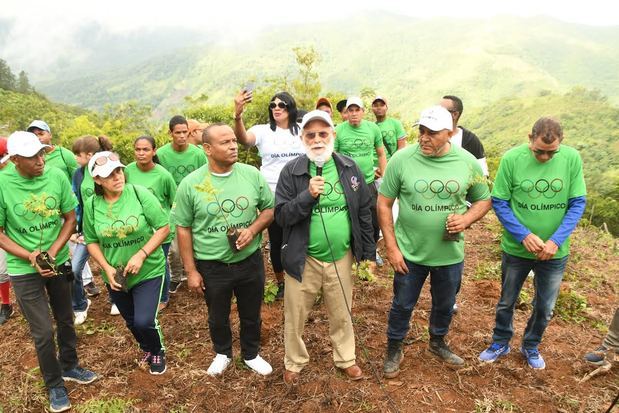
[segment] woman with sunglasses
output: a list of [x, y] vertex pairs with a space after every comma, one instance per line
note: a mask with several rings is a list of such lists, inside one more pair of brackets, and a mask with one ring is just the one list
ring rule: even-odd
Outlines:
[[[141, 136], [134, 141], [134, 153], [136, 161], [127, 165], [124, 171], [125, 173], [126, 182], [136, 185], [140, 185], [146, 188], [155, 195], [166, 213], [170, 218], [170, 213], [174, 200], [176, 192], [176, 184], [171, 173], [167, 171], [164, 167], [160, 165], [156, 153], [156, 144], [154, 138], [150, 136]], [[168, 259], [168, 253], [170, 248], [171, 242], [174, 237], [174, 227], [170, 221], [170, 233], [162, 245], [162, 248], [165, 260], [165, 276], [160, 300], [159, 311], [167, 307], [169, 300], [170, 270]]]
[[[273, 194], [274, 192], [282, 169], [287, 162], [305, 153], [302, 142], [299, 136], [300, 132], [297, 122], [297, 109], [295, 99], [288, 92], [281, 92], [274, 95], [271, 99], [269, 105], [269, 123], [251, 126], [250, 130], [246, 130], [242, 117], [245, 105], [252, 100], [252, 91], [243, 90], [235, 97], [234, 132], [239, 142], [248, 147], [256, 146], [262, 161], [260, 170], [265, 177]], [[282, 299], [284, 292], [284, 272], [281, 260], [281, 249], [283, 234], [282, 228], [274, 221], [268, 228], [271, 262], [278, 284], [277, 299]]]
[[72, 151], [79, 167], [72, 176], [72, 187], [78, 201], [78, 207], [76, 208], [77, 232], [70, 237], [70, 246], [72, 254], [71, 265], [75, 277], [72, 293], [72, 301], [75, 318], [74, 325], [81, 325], [86, 320], [90, 302], [86, 295], [94, 296], [100, 293], [92, 278], [92, 273], [88, 264], [89, 253], [84, 242], [82, 225], [83, 221], [83, 210], [84, 202], [94, 194], [94, 182], [86, 167], [91, 157], [97, 152], [112, 149], [112, 142], [105, 136], [96, 137], [91, 135], [85, 135], [75, 140], [72, 147]]
[[160, 326], [157, 320], [158, 307], [165, 273], [165, 260], [160, 246], [169, 234], [169, 217], [153, 194], [144, 187], [125, 183], [125, 178], [122, 170], [125, 166], [121, 163], [117, 154], [107, 151], [94, 154], [88, 164], [88, 169], [95, 183], [95, 194], [85, 202], [83, 228], [88, 251], [102, 268], [102, 275], [109, 292], [144, 354], [141, 361], [149, 364], [151, 374], [163, 374], [166, 370], [165, 353]]

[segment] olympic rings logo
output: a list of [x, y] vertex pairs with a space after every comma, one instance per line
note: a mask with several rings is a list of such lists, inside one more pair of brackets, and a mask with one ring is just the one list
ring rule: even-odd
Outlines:
[[[37, 212], [27, 209], [24, 203], [20, 203], [13, 206], [13, 211], [16, 216], [27, 221], [32, 221], [38, 216], [45, 216], [46, 214], [37, 213]], [[50, 195], [46, 197], [43, 193], [44, 198], [43, 203], [45, 207], [48, 211], [55, 211], [59, 209], [59, 202], [55, 197]]]
[[195, 170], [195, 166], [193, 165], [181, 165], [179, 166], [170, 166], [168, 170], [171, 174], [177, 176], [184, 177]]
[[436, 197], [443, 200], [448, 199], [452, 196], [460, 192], [460, 184], [454, 180], [449, 180], [445, 182], [438, 180], [433, 180], [429, 182], [424, 179], [419, 179], [414, 183], [414, 188], [417, 193], [421, 194], [424, 199], [430, 200]]
[[382, 137], [385, 138], [391, 138], [395, 137], [395, 131], [393, 130], [389, 130], [385, 131], [381, 131]]
[[370, 146], [370, 144], [368, 140], [367, 139], [357, 138], [353, 141], [352, 145], [354, 148], [360, 150], [358, 149], [364, 150], [369, 148]]
[[537, 180], [535, 183], [531, 180], [525, 180], [521, 182], [520, 187], [522, 191], [528, 194], [531, 199], [537, 199], [543, 196], [545, 199], [553, 199], [557, 194], [563, 190], [564, 186], [563, 180], [559, 178], [551, 179], [553, 180], [542, 179]]
[[236, 218], [240, 217], [244, 211], [248, 209], [250, 205], [250, 202], [248, 198], [244, 196], [240, 196], [234, 200], [228, 198], [222, 201], [220, 205], [217, 201], [210, 202], [207, 206], [207, 213], [212, 216], [216, 216], [223, 212], [224, 213]]
[[94, 189], [92, 188], [87, 188], [85, 189], [84, 190], [84, 194], [87, 200], [88, 197], [89, 198], [94, 195]]
[[139, 217], [131, 215], [124, 220], [120, 219], [116, 219], [112, 224], [102, 226], [101, 232], [103, 236], [108, 237], [112, 237], [115, 235], [119, 238], [125, 238], [129, 234], [134, 232], [138, 228], [139, 222]]
[[323, 192], [322, 196], [327, 199], [334, 202], [339, 200], [343, 194], [343, 189], [339, 181], [334, 185], [328, 182], [325, 182], [324, 192]]

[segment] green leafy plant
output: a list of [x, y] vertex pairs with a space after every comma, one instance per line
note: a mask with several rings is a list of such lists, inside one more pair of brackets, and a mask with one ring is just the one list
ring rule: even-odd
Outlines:
[[76, 411], [80, 413], [124, 413], [132, 411], [133, 406], [141, 400], [137, 399], [131, 399], [127, 400], [115, 397], [111, 398], [93, 399], [81, 404], [76, 407]]
[[112, 210], [113, 204], [109, 204], [106, 212], [106, 216], [115, 222], [122, 222], [122, 225], [112, 225], [102, 228], [102, 235], [106, 237], [113, 237], [115, 236], [120, 239], [124, 239], [130, 234], [137, 230], [137, 225], [126, 223], [119, 219], [114, 215]]
[[375, 275], [374, 275], [370, 266], [370, 261], [363, 261], [356, 266], [356, 270], [357, 278], [360, 280], [370, 282], [374, 282], [375, 280]]
[[[53, 217], [58, 216], [60, 212], [54, 200], [53, 204], [48, 203], [48, 199], [55, 199], [44, 192], [43, 193], [37, 194], [31, 193], [28, 199], [23, 202], [24, 209], [33, 214], [40, 217], [40, 223], [39, 228], [40, 236], [38, 250], [41, 250], [43, 243], [44, 230], [45, 230], [44, 220]], [[58, 274], [55, 265], [55, 260], [51, 257], [47, 251], [41, 251], [36, 258], [37, 263], [41, 268], [53, 271], [54, 275]]]
[[558, 296], [556, 304], [553, 312], [560, 318], [565, 321], [579, 323], [585, 320], [585, 318], [587, 307], [587, 299], [574, 291], [561, 291]]
[[264, 291], [263, 298], [264, 303], [269, 304], [275, 302], [277, 294], [279, 289], [277, 283], [276, 283], [271, 280], [269, 280], [265, 285]]

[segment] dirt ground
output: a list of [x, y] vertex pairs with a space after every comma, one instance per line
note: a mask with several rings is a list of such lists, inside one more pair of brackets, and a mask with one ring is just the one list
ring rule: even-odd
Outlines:
[[[168, 370], [163, 376], [153, 376], [136, 364], [140, 354], [121, 317], [110, 315], [106, 292], [94, 298], [87, 322], [78, 328], [80, 364], [99, 373], [102, 378], [88, 386], [66, 383], [75, 412], [355, 412], [605, 412], [619, 391], [619, 370], [616, 364], [610, 372], [580, 383], [580, 379], [594, 369], [581, 359], [585, 352], [599, 346], [619, 299], [619, 257], [617, 241], [596, 230], [579, 228], [574, 236], [571, 259], [562, 289], [568, 298], [577, 293], [587, 301], [586, 310], [567, 301], [565, 314], [556, 310], [540, 348], [548, 365], [544, 371], [532, 371], [517, 350], [531, 309], [526, 300], [515, 313], [514, 351], [496, 363], [483, 366], [476, 357], [489, 343], [494, 322], [494, 311], [500, 292], [499, 224], [491, 214], [467, 233], [465, 274], [458, 302], [461, 310], [454, 317], [448, 338], [452, 348], [466, 360], [466, 365], [458, 369], [449, 368], [428, 352], [429, 289], [427, 284], [414, 313], [399, 377], [387, 381], [380, 377], [386, 342], [386, 322], [391, 299], [391, 272], [385, 264], [375, 282], [358, 281], [355, 288], [353, 315], [356, 335], [358, 362], [366, 376], [361, 382], [349, 382], [333, 365], [326, 313], [320, 304], [315, 307], [306, 326], [305, 341], [312, 360], [303, 372], [299, 386], [288, 388], [283, 382], [283, 302], [263, 306], [262, 344], [261, 355], [274, 366], [273, 374], [264, 378], [253, 373], [240, 362], [236, 308], [232, 310], [235, 362], [220, 379], [207, 376], [206, 371], [213, 355], [208, 332], [206, 307], [202, 298], [187, 291], [185, 284], [172, 298], [170, 305], [160, 316], [167, 349]], [[0, 328], [0, 412], [43, 412], [48, 405], [27, 323], [17, 314]], [[530, 280], [525, 290], [533, 297]], [[267, 279], [273, 278], [269, 267]]]

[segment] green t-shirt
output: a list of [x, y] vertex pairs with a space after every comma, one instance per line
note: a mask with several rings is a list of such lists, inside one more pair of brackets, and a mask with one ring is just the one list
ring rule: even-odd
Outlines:
[[[391, 157], [398, 149], [398, 141], [402, 138], [406, 136], [402, 123], [398, 120], [393, 118], [387, 118], [381, 122], [376, 122], [376, 125], [380, 128], [383, 143], [385, 148], [385, 153], [387, 161], [389, 161]], [[378, 157], [374, 151], [374, 167], [378, 169]]]
[[[342, 186], [339, 180], [339, 176], [333, 157], [323, 165], [323, 175], [325, 182], [325, 192], [319, 197], [319, 203], [315, 204], [312, 210], [308, 248], [309, 255], [323, 262], [332, 262], [341, 259], [350, 248], [351, 230], [351, 223], [348, 208]], [[316, 165], [310, 161], [310, 176], [316, 176]], [[321, 218], [321, 211], [324, 222], [324, 228]], [[328, 233], [325, 238], [325, 229]], [[333, 249], [333, 257], [330, 253]]]
[[182, 179], [208, 162], [206, 156], [202, 149], [190, 144], [184, 152], [178, 152], [173, 149], [171, 142], [157, 149], [157, 155], [161, 164], [167, 171], [171, 173], [177, 186], [178, 186]]
[[[13, 241], [29, 251], [39, 250], [47, 251], [59, 236], [63, 224], [62, 215], [71, 211], [77, 206], [77, 200], [64, 173], [56, 168], [45, 168], [44, 173], [40, 176], [30, 179], [25, 178], [20, 175], [15, 167], [0, 175], [0, 188], [8, 188], [8, 190], [0, 190], [0, 226], [4, 227], [5, 234]], [[21, 275], [37, 272], [28, 260], [21, 259], [7, 252], [7, 266], [9, 275]], [[66, 245], [61, 248], [56, 257], [56, 263], [61, 264], [69, 260], [69, 251]], [[41, 212], [32, 212], [37, 210]]]
[[174, 212], [176, 225], [192, 229], [194, 257], [199, 260], [216, 260], [226, 263], [234, 263], [244, 259], [256, 251], [260, 247], [261, 234], [257, 235], [249, 245], [240, 251], [235, 253], [229, 245], [226, 233], [227, 227], [246, 228], [254, 222], [258, 215], [257, 211], [273, 208], [274, 198], [265, 179], [255, 167], [240, 163], [235, 163], [231, 173], [226, 176], [218, 176], [211, 174], [206, 164], [185, 178], [178, 187]]
[[[103, 196], [92, 196], [85, 202], [84, 209], [83, 231], [86, 244], [97, 243], [101, 249], [107, 262], [113, 267], [126, 266], [132, 256], [136, 254], [150, 239], [156, 230], [168, 224], [168, 216], [152, 193], [143, 187], [126, 184], [119, 199], [111, 204], [106, 201]], [[142, 281], [162, 276], [165, 274], [163, 250], [157, 247], [145, 260], [138, 274], [128, 277], [128, 289]], [[103, 279], [107, 284], [110, 274], [102, 272]]]
[[383, 147], [381, 132], [376, 124], [366, 120], [362, 120], [358, 127], [354, 127], [348, 122], [341, 123], [336, 128], [336, 137], [334, 146], [334, 150], [339, 153], [352, 157], [357, 164], [364, 175], [365, 180], [368, 184], [374, 182], [374, 165], [373, 158], [376, 152], [376, 148]]
[[435, 266], [451, 265], [464, 260], [464, 242], [444, 241], [443, 237], [447, 216], [452, 213], [462, 214], [467, 210], [466, 199], [468, 193], [472, 202], [490, 198], [490, 191], [481, 169], [474, 156], [462, 149], [451, 145], [449, 152], [442, 157], [427, 157], [422, 154], [417, 143], [396, 152], [389, 163], [379, 191], [384, 196], [391, 199], [399, 198], [399, 215], [395, 224], [395, 234], [398, 245], [405, 259], [420, 265]]
[[[124, 170], [127, 183], [143, 186], [154, 194], [169, 217], [171, 217], [170, 212], [172, 208], [176, 192], [176, 184], [171, 174], [165, 168], [160, 165], [156, 164], [154, 168], [146, 172], [143, 171], [138, 167], [136, 162], [131, 162]], [[170, 234], [163, 243], [171, 242], [174, 237], [175, 231], [175, 227], [170, 220]]]
[[9, 160], [4, 168], [0, 169], [0, 174], [5, 173], [6, 173], [15, 169], [14, 163]]
[[82, 203], [85, 203], [87, 199], [94, 195], [94, 181], [87, 167], [84, 168], [83, 179], [80, 188], [80, 194], [82, 199]]
[[72, 152], [65, 148], [60, 146], [54, 146], [54, 150], [46, 154], [45, 158], [45, 162], [47, 167], [54, 167], [59, 169], [64, 172], [70, 182], [74, 173], [79, 167], [74, 155]]
[[[494, 184], [492, 196], [510, 202], [510, 206], [518, 221], [543, 240], [547, 241], [561, 224], [566, 213], [569, 199], [587, 195], [580, 155], [574, 148], [561, 144], [559, 151], [547, 162], [538, 162], [526, 143], [506, 152], [501, 160]], [[508, 232], [504, 230], [501, 245], [502, 249], [508, 254], [524, 258], [535, 259], [535, 255], [531, 253]], [[562, 258], [569, 254], [569, 237], [559, 248], [553, 259]]]

